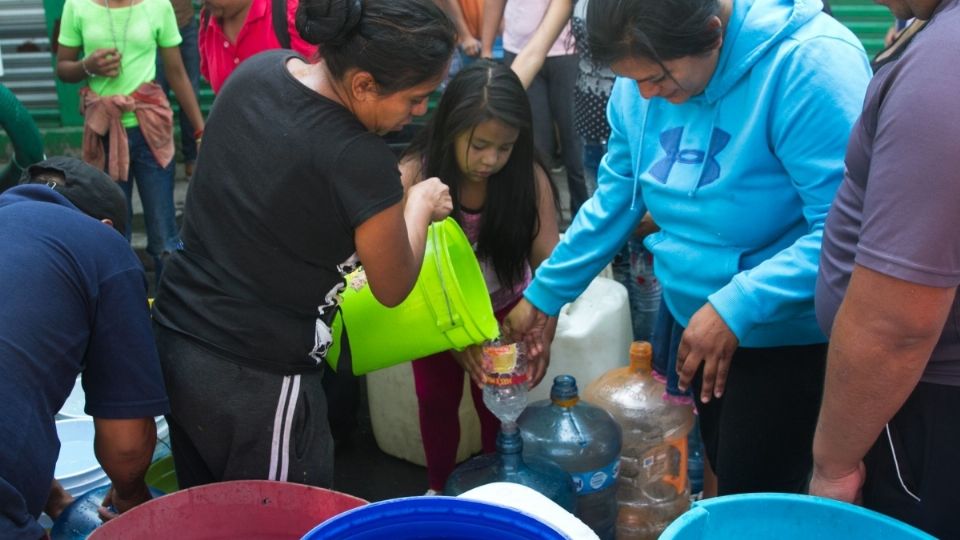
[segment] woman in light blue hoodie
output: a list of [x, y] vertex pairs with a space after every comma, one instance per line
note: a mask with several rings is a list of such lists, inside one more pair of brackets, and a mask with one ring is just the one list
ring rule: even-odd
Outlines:
[[821, 0], [591, 0], [587, 16], [589, 44], [596, 61], [608, 64], [618, 76], [607, 110], [612, 132], [598, 176], [598, 190], [576, 216], [564, 239], [538, 270], [522, 301], [504, 322], [509, 335], [526, 340], [535, 355], [543, 350], [540, 328], [568, 302], [576, 298], [611, 259], [647, 210], [662, 229], [644, 241], [654, 256], [656, 274], [662, 284], [665, 305], [683, 333], [677, 356], [681, 387], [694, 387], [708, 457], [718, 475], [719, 494], [762, 491], [803, 492], [812, 461], [811, 445], [822, 389], [826, 341], [815, 320], [813, 298], [824, 219], [844, 172], [843, 158], [850, 129], [859, 114], [870, 71], [866, 56], [855, 35], [823, 12]]

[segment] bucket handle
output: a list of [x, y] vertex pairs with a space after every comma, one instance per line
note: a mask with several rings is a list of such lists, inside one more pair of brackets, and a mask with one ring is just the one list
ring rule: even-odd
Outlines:
[[451, 304], [445, 277], [440, 258], [439, 233], [435, 228], [429, 236], [432, 244], [437, 275], [439, 279], [441, 292], [446, 306], [446, 318], [441, 310], [434, 310], [437, 320], [437, 325], [441, 330], [446, 331], [456, 327], [462, 326], [461, 318], [459, 314], [455, 312]]

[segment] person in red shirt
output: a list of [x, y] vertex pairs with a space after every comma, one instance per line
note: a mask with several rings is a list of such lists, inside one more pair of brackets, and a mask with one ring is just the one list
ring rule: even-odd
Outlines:
[[[311, 60], [318, 47], [303, 40], [295, 28], [295, 14], [300, 0], [204, 0], [201, 15], [199, 42], [201, 74], [210, 84], [214, 92], [218, 93], [230, 74], [244, 59], [266, 50], [284, 48], [291, 48]], [[273, 2], [286, 2], [286, 28], [274, 28]], [[285, 29], [289, 39], [289, 45], [280, 43]]]

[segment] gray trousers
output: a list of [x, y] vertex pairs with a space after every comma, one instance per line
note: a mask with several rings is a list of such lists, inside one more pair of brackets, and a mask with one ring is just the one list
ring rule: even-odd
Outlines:
[[[563, 164], [566, 170], [567, 180], [570, 197], [570, 211], [571, 219], [588, 197], [584, 176], [582, 140], [573, 125], [573, 97], [578, 73], [579, 55], [574, 54], [546, 58], [543, 66], [534, 79], [527, 91], [533, 115], [535, 145], [543, 157], [548, 160], [552, 159], [558, 137], [561, 149]], [[508, 66], [516, 58], [516, 54], [505, 52], [504, 61]]]
[[167, 417], [175, 466], [180, 489], [220, 481], [250, 479], [278, 480], [330, 488], [333, 481], [333, 443], [327, 419], [327, 407], [322, 385], [322, 371], [291, 375], [273, 373], [241, 365], [212, 352], [188, 337], [155, 324], [154, 328], [171, 409]]

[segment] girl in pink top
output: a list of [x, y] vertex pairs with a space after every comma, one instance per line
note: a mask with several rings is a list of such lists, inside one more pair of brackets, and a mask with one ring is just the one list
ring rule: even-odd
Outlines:
[[[519, 79], [507, 66], [487, 60], [480, 60], [459, 72], [449, 83], [430, 122], [401, 158], [401, 172], [405, 190], [425, 178], [438, 177], [449, 187], [454, 207], [452, 214], [465, 231], [481, 263], [498, 321], [519, 299], [532, 273], [558, 242], [556, 194], [551, 181], [534, 148], [530, 105]], [[461, 398], [464, 369], [479, 383], [482, 379], [479, 346], [461, 352], [449, 351], [414, 361], [413, 368], [430, 490], [440, 493], [455, 464], [459, 435], [458, 406]], [[484, 452], [494, 452], [498, 421], [484, 406], [478, 386], [471, 385], [472, 400], [481, 420], [481, 436]]]

